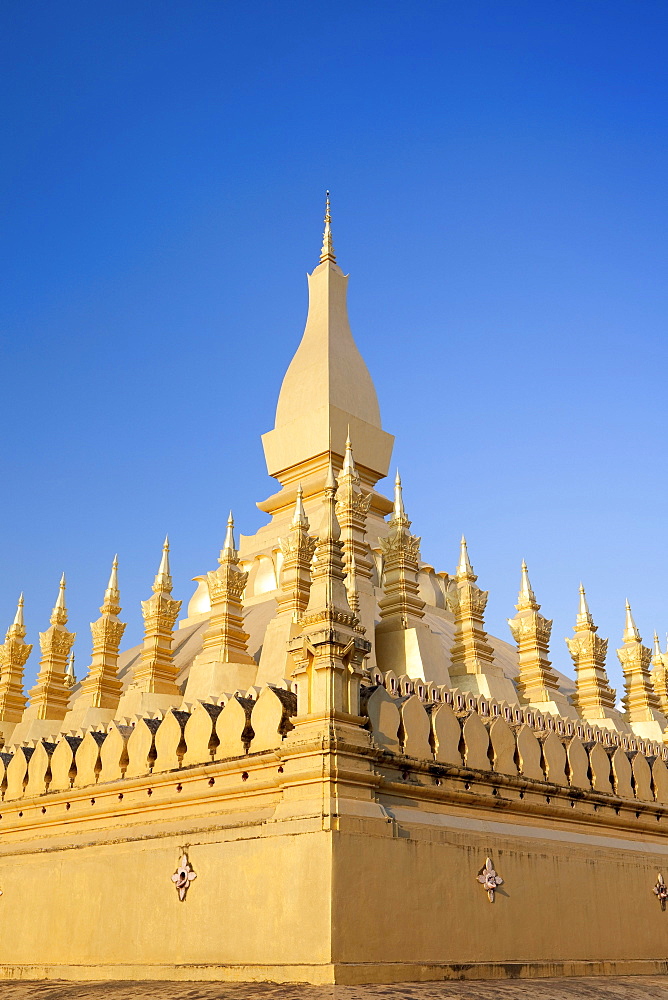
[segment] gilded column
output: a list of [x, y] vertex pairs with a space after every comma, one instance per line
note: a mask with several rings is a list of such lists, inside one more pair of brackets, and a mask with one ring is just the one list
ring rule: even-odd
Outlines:
[[178, 671], [174, 663], [172, 652], [173, 630], [181, 608], [181, 602], [172, 598], [172, 580], [169, 561], [169, 543], [166, 537], [158, 571], [154, 580], [152, 597], [141, 603], [144, 625], [144, 637], [142, 653], [131, 684], [120, 698], [115, 717], [119, 719], [149, 712], [164, 711], [171, 707], [179, 707], [182, 697], [176, 682]]
[[[64, 729], [88, 728], [93, 725], [111, 722], [117, 709], [123, 685], [117, 675], [117, 668], [120, 643], [126, 627], [118, 618], [121, 608], [119, 603], [120, 595], [118, 584], [118, 558], [114, 557], [108, 583], [100, 610], [101, 616], [90, 625], [92, 636], [92, 654], [90, 666], [63, 724]], [[67, 688], [74, 685], [73, 662], [71, 673], [69, 663], [65, 679]]]
[[204, 634], [202, 650], [191, 666], [185, 697], [186, 701], [209, 700], [239, 690], [244, 692], [255, 683], [257, 672], [257, 663], [249, 653], [247, 645], [249, 636], [244, 629], [242, 596], [249, 575], [241, 569], [234, 537], [234, 521], [230, 511], [225, 541], [218, 560], [220, 566], [214, 571], [208, 572], [207, 579], [211, 605], [209, 624]]
[[24, 603], [23, 594], [20, 595], [14, 621], [7, 631], [5, 642], [0, 648], [0, 733], [6, 742], [11, 736], [12, 731], [21, 720], [27, 700], [23, 690], [23, 674], [25, 665], [33, 646], [24, 642], [26, 633], [23, 610]]
[[477, 577], [470, 562], [465, 538], [461, 536], [459, 565], [447, 593], [448, 608], [454, 614], [454, 641], [451, 651], [450, 673], [452, 684], [460, 688], [498, 700], [505, 700], [512, 704], [518, 701], [517, 693], [511, 680], [505, 676], [501, 668], [494, 662], [494, 654], [484, 626], [484, 613], [489, 595], [477, 586]]
[[668, 720], [660, 711], [658, 697], [655, 693], [649, 668], [652, 655], [651, 650], [643, 645], [632, 615], [631, 609], [627, 600], [625, 629], [623, 635], [623, 646], [616, 651], [623, 669], [625, 694], [623, 700], [627, 720], [635, 734], [643, 738], [661, 741], [668, 726]]
[[623, 731], [629, 728], [619, 712], [615, 709], [616, 699], [616, 691], [610, 687], [605, 665], [608, 644], [608, 640], [597, 636], [597, 627], [589, 610], [584, 587], [580, 583], [579, 596], [579, 607], [573, 637], [565, 640], [574, 663], [575, 671], [576, 692], [573, 698], [573, 704], [583, 719], [602, 727]]
[[508, 619], [508, 624], [517, 645], [519, 672], [516, 682], [520, 701], [554, 715], [576, 717], [577, 713], [566, 697], [559, 689], [559, 681], [548, 657], [552, 622], [540, 614], [540, 605], [537, 601], [529, 579], [526, 564], [523, 560], [521, 570], [521, 583], [516, 606], [517, 613], [512, 619]]

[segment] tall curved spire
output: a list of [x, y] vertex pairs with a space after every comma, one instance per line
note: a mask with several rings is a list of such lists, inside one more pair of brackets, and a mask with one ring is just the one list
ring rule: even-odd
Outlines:
[[319, 263], [308, 276], [309, 294], [308, 312], [303, 336], [284, 377], [277, 404], [274, 428], [262, 437], [269, 474], [294, 488], [295, 480], [318, 471], [324, 477], [330, 456], [337, 469], [344, 456], [347, 433], [355, 442], [355, 459], [363, 477], [372, 482], [387, 474], [394, 439], [382, 430], [377, 394], [367, 367], [352, 336], [347, 309], [347, 278], [336, 261], [332, 239], [330, 206], [327, 198], [324, 237]]

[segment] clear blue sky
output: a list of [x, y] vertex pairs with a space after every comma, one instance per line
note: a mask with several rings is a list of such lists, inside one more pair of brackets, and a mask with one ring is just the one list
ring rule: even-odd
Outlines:
[[148, 596], [165, 531], [171, 534], [176, 596], [189, 600], [192, 576], [215, 566], [229, 506], [246, 534], [264, 521], [253, 503], [272, 492], [258, 439], [270, 427], [282, 375], [304, 329], [307, 272], [318, 261], [324, 189], [331, 188], [335, 243], [342, 266], [349, 272], [351, 325], [377, 385], [385, 428], [394, 433], [408, 512], [423, 540], [423, 558], [452, 571], [463, 531], [481, 584], [490, 590], [488, 627], [506, 639], [524, 556], [544, 612], [555, 619], [552, 648], [554, 665], [572, 671], [563, 636], [571, 634], [581, 577], [602, 635], [610, 637], [609, 674], [621, 688], [617, 657], [627, 594], [644, 637], [668, 629], [666, 401], [666, 239], [668, 158], [668, 8], [664, 2], [349, 2], [67, 1], [5, 0], [0, 12], [2, 233], [2, 545], [0, 549], [0, 625], [4, 631], [23, 588], [30, 641], [46, 626], [62, 569], [66, 571], [79, 674], [89, 661], [90, 633], [115, 551], [119, 552], [122, 601], [131, 642], [141, 635], [140, 599]]

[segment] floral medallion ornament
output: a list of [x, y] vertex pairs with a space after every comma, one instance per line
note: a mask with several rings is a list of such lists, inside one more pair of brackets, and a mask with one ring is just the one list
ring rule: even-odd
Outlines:
[[485, 865], [481, 870], [480, 874], [478, 874], [477, 879], [483, 886], [487, 892], [490, 902], [494, 902], [494, 898], [497, 887], [503, 884], [503, 879], [497, 875], [493, 867], [491, 859], [487, 858]]
[[665, 910], [666, 906], [666, 902], [668, 899], [668, 887], [665, 882], [662, 874], [658, 874], [657, 878], [657, 882], [653, 889], [654, 894], [657, 896], [661, 904], [662, 910]]
[[185, 900], [186, 894], [191, 882], [197, 877], [196, 873], [192, 870], [186, 854], [184, 854], [181, 859], [178, 868], [171, 878], [174, 883], [181, 901]]

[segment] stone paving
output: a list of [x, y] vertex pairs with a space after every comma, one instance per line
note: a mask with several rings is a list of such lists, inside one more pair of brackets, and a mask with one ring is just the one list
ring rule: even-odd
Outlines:
[[668, 977], [637, 977], [542, 979], [515, 981], [478, 981], [390, 985], [312, 987], [299, 985], [142, 982], [73, 983], [58, 981], [24, 981], [0, 982], [0, 1000], [668, 1000]]

